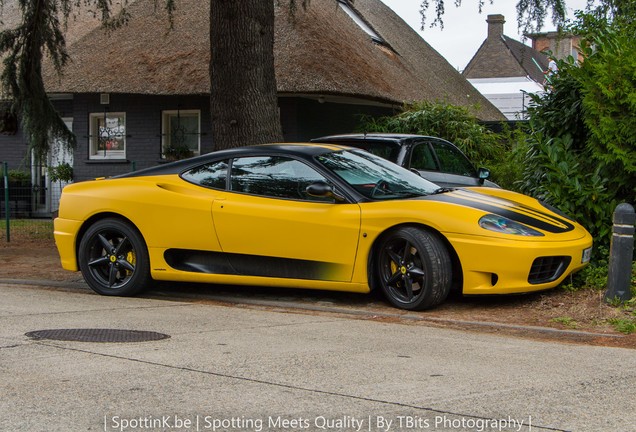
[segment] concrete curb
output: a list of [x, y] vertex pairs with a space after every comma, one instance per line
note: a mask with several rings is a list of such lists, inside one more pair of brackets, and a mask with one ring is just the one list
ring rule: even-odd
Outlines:
[[[335, 314], [356, 317], [360, 319], [388, 319], [407, 322], [427, 324], [442, 327], [467, 328], [479, 330], [494, 331], [505, 330], [515, 332], [522, 332], [537, 336], [550, 337], [564, 337], [569, 339], [592, 338], [622, 339], [624, 335], [560, 329], [483, 321], [474, 321], [434, 317], [408, 312], [388, 312], [369, 309], [361, 309], [303, 303], [296, 301], [269, 300], [246, 298], [242, 296], [232, 296], [221, 294], [210, 295], [209, 293], [204, 296], [188, 292], [180, 292], [178, 296], [173, 292], [157, 291], [149, 290], [145, 295], [150, 298], [166, 300], [206, 300], [224, 303], [230, 305], [263, 308], [288, 312], [298, 311]], [[41, 286], [46, 287], [88, 290], [88, 286], [82, 281], [75, 282], [63, 281], [16, 279], [6, 279], [0, 278], [0, 284]]]

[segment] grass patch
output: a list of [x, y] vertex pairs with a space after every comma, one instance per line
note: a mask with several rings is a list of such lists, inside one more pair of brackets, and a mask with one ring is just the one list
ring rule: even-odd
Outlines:
[[578, 328], [578, 324], [573, 318], [569, 317], [556, 317], [549, 320], [552, 322], [558, 323], [563, 325], [569, 328], [575, 329]]
[[[50, 219], [17, 219], [9, 221], [10, 235], [11, 242], [18, 241], [53, 239], [53, 221]], [[6, 220], [0, 220], [0, 240], [7, 242]]]
[[630, 334], [636, 332], [636, 318], [631, 318], [627, 317], [625, 318], [613, 318], [608, 320], [608, 324], [609, 323], [618, 331], [625, 334]]

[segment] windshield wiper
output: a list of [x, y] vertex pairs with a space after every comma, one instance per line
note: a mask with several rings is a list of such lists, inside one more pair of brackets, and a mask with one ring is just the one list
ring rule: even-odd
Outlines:
[[451, 192], [456, 190], [456, 188], [448, 187], [440, 187], [431, 193], [431, 195], [447, 193], [447, 192]]
[[400, 192], [392, 192], [391, 194], [395, 196], [397, 196], [401, 198], [406, 198], [424, 196], [425, 194], [418, 192], [398, 191]]

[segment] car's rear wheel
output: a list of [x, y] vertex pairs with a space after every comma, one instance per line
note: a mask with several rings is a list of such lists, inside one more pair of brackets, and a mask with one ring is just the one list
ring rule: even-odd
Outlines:
[[449, 253], [443, 241], [434, 233], [415, 227], [403, 227], [385, 236], [381, 241], [377, 250], [375, 275], [377, 282], [388, 301], [396, 307], [409, 310], [422, 310], [438, 305], [446, 299], [451, 288], [452, 276], [452, 266]]
[[78, 256], [80, 269], [88, 285], [96, 292], [103, 295], [130, 296], [139, 293], [147, 287], [151, 280], [149, 269], [149, 257], [145, 243], [140, 233], [128, 223], [117, 219], [109, 218], [98, 221], [88, 228], [80, 243]]

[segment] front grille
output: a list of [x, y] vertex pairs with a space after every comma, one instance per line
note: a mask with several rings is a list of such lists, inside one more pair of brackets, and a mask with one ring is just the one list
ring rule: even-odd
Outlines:
[[565, 256], [554, 256], [550, 257], [540, 257], [535, 259], [532, 265], [528, 278], [528, 282], [531, 284], [539, 284], [551, 282], [559, 278], [567, 268], [571, 261], [571, 257]]

